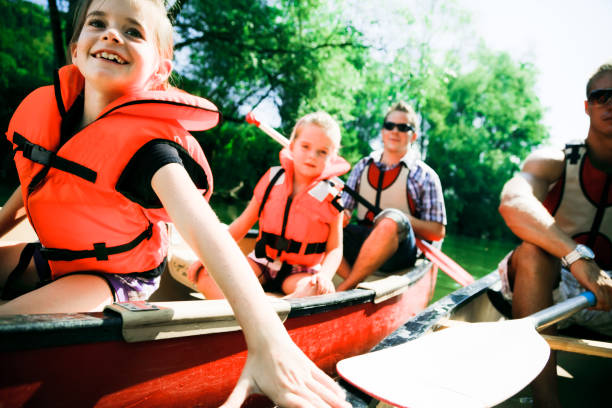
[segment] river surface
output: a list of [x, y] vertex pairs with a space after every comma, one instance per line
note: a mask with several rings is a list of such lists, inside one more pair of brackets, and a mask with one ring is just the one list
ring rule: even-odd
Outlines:
[[[501, 242], [458, 236], [447, 236], [444, 241], [442, 251], [460, 265], [476, 279], [484, 276], [496, 268], [499, 262], [516, 244], [511, 242]], [[461, 286], [446, 275], [443, 271], [439, 271], [433, 302], [459, 288]]]

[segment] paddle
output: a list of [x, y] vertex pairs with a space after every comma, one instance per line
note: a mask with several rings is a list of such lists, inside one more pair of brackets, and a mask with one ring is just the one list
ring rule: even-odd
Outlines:
[[[437, 248], [427, 242], [417, 238], [416, 241], [417, 246], [424, 254], [427, 258], [435, 264], [449, 276], [461, 285], [466, 286], [474, 282], [474, 278], [463, 268]], [[289, 146], [289, 140], [273, 128], [264, 123], [259, 121], [251, 111], [246, 116], [246, 121], [251, 124], [255, 125], [269, 136], [285, 147]], [[379, 214], [382, 210], [368, 201], [356, 191], [345, 185], [343, 181], [337, 177], [330, 180], [339, 186], [343, 186], [343, 190], [352, 196], [359, 202], [375, 214]]]
[[522, 319], [483, 323], [466, 323], [425, 335], [415, 340], [393, 347], [343, 360], [337, 364], [337, 371], [345, 380], [378, 400], [400, 407], [476, 407], [493, 406], [507, 399], [522, 389], [538, 375], [548, 360], [550, 349], [546, 341], [535, 330], [547, 327], [585, 307], [596, 305], [595, 297], [590, 291]]

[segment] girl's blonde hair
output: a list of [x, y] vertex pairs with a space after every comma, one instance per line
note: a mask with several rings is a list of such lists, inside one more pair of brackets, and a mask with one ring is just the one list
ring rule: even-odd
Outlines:
[[[155, 39], [155, 43], [160, 56], [163, 59], [173, 60], [173, 28], [167, 13], [164, 0], [140, 0], [143, 1], [149, 1], [159, 12], [155, 14], [156, 20], [152, 26], [157, 29], [154, 31]], [[76, 7], [73, 22], [73, 31], [70, 43], [69, 50], [77, 43], [85, 22], [88, 10], [93, 0], [81, 0]], [[168, 87], [167, 81], [162, 88]], [[71, 54], [69, 51], [69, 60], [71, 59]], [[138, 1], [136, 0], [124, 0], [127, 1]]]
[[327, 113], [319, 110], [318, 112], [310, 113], [303, 116], [298, 120], [293, 129], [290, 136], [290, 143], [297, 139], [300, 130], [306, 125], [315, 125], [324, 130], [326, 134], [332, 142], [333, 146], [337, 151], [340, 147], [341, 135], [340, 127], [333, 117]]

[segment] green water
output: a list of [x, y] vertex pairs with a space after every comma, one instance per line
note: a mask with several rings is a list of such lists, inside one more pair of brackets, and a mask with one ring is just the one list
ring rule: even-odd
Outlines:
[[[473, 276], [477, 279], [485, 275], [494, 269], [498, 263], [515, 245], [514, 243], [500, 242], [470, 238], [459, 236], [447, 236], [444, 241], [442, 251], [460, 265]], [[238, 204], [229, 204], [225, 202], [215, 201], [214, 196], [210, 203], [215, 210], [222, 222], [229, 223], [239, 215], [246, 205], [246, 203]], [[433, 301], [437, 300], [457, 289], [461, 286], [441, 271], [439, 272], [435, 291]]]
[[[514, 243], [490, 241], [459, 236], [447, 236], [444, 241], [442, 251], [460, 265], [476, 279], [482, 277], [490, 272], [495, 268], [499, 262], [515, 245]], [[437, 300], [460, 287], [461, 286], [440, 270], [433, 300]]]

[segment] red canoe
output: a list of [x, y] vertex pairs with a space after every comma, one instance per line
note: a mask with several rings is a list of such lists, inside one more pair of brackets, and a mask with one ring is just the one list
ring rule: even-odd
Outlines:
[[[223, 402], [236, 383], [246, 358], [244, 339], [226, 301], [197, 300], [189, 290], [165, 274], [161, 286], [163, 290], [151, 301], [159, 308], [155, 310], [137, 310], [144, 305], [117, 304], [103, 313], [0, 316], [0, 407], [192, 407], [217, 407]], [[364, 284], [363, 288], [329, 295], [289, 300], [271, 299], [294, 341], [317, 365], [331, 375], [335, 375], [335, 365], [339, 360], [368, 351], [427, 305], [432, 297], [438, 270], [426, 260], [419, 260], [416, 266], [403, 274], [389, 276]], [[247, 406], [270, 406], [269, 401], [262, 398], [252, 398]]]

